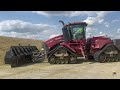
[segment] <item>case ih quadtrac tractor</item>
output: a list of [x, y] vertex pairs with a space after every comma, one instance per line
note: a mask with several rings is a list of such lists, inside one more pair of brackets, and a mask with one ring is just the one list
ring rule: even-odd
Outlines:
[[64, 24], [64, 22], [62, 21], [58, 21], [61, 22], [63, 24], [63, 28], [62, 29], [63, 35], [60, 35], [50, 39], [46, 41], [45, 42], [47, 48], [46, 49], [47, 53], [46, 53], [48, 58], [48, 62], [51, 64], [62, 64], [73, 63], [77, 63], [79, 59], [76, 58], [88, 59], [92, 59], [102, 63], [105, 62], [114, 61], [118, 61], [120, 58], [120, 53], [119, 49], [120, 41], [119, 39], [113, 40], [112, 40], [109, 38], [104, 36], [100, 36], [88, 38], [86, 40], [86, 29], [87, 23], [83, 22], [79, 22]]
[[[46, 54], [47, 55], [48, 61], [50, 64], [61, 64], [76, 63], [82, 60], [77, 58], [87, 59], [94, 60], [103, 63], [103, 62], [118, 61], [120, 60], [120, 39], [111, 40], [110, 38], [104, 36], [100, 36], [88, 38], [86, 40], [86, 29], [87, 23], [83, 22], [79, 22], [64, 24], [64, 22], [63, 21], [59, 21], [63, 24], [62, 33], [63, 31], [63, 35], [60, 35], [52, 38], [44, 42], [43, 46], [44, 46], [41, 51], [38, 50], [36, 46], [15, 46], [11, 46], [11, 47], [7, 53], [6, 51], [5, 59], [5, 63], [7, 64], [11, 64], [11, 67], [17, 67], [26, 63], [42, 62], [45, 58]], [[44, 51], [45, 49], [45, 53]]]

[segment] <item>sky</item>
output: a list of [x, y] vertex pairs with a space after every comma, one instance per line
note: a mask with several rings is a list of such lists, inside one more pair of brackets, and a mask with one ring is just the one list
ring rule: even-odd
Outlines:
[[60, 21], [58, 20], [62, 20], [66, 23], [71, 22], [84, 22], [88, 23], [88, 25], [86, 29], [86, 36], [87, 38], [91, 36], [104, 36], [106, 35], [114, 39], [115, 38], [120, 38], [120, 11], [0, 11], [0, 36], [14, 37], [21, 38], [33, 39], [40, 40], [48, 40], [48, 39], [58, 35], [61, 35], [62, 33], [62, 24], [58, 22]]

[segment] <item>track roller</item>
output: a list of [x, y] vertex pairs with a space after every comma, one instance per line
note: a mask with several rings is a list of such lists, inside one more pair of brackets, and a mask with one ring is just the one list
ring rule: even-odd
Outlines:
[[56, 63], [56, 59], [54, 55], [50, 57], [49, 62], [51, 64], [55, 64]]
[[57, 59], [56, 62], [56, 64], [61, 64], [61, 60]]
[[63, 64], [65, 63], [65, 60], [60, 60], [62, 65]]
[[68, 64], [70, 62], [68, 60], [64, 60], [64, 64]]
[[70, 55], [69, 62], [70, 64], [74, 64], [77, 63], [77, 58], [74, 56]]
[[77, 62], [76, 58], [77, 59], [72, 53], [71, 55], [71, 51], [70, 51], [66, 48], [62, 46], [59, 46], [51, 52], [51, 55], [49, 55], [48, 60], [49, 63], [52, 64], [65, 64], [72, 63], [70, 64], [74, 63], [78, 63]]

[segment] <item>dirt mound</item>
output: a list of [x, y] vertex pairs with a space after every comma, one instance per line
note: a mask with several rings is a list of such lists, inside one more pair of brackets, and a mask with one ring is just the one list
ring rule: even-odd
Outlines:
[[3, 64], [4, 64], [4, 57], [7, 50], [12, 46], [20, 44], [23, 45], [28, 45], [28, 44], [37, 46], [38, 49], [40, 49], [43, 41], [39, 40], [23, 39], [19, 38], [6, 37], [0, 36], [0, 65]]

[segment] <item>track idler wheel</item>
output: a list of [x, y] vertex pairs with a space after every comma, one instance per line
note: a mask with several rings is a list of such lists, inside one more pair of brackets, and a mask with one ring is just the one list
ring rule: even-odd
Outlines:
[[117, 58], [118, 60], [119, 62], [120, 60], [120, 53]]
[[114, 56], [112, 59], [111, 57], [111, 62], [114, 62], [115, 60]]
[[113, 58], [113, 61], [115, 62], [119, 61], [115, 58]]
[[65, 61], [64, 58], [63, 60], [60, 60], [62, 65], [63, 63], [64, 65]]
[[56, 62], [56, 64], [61, 64], [61, 60], [57, 59]]
[[56, 63], [56, 59], [55, 56], [51, 56], [49, 59], [49, 63], [51, 64], [55, 64]]
[[111, 57], [107, 57], [106, 60], [106, 62], [111, 62]]
[[115, 58], [115, 62], [119, 61], [120, 59], [120, 57], [119, 59], [120, 55], [117, 55]]
[[76, 64], [77, 62], [77, 58], [73, 56], [70, 56], [70, 58], [69, 63], [72, 64]]
[[100, 63], [104, 63], [106, 60], [106, 55], [105, 54], [101, 54], [98, 58], [98, 60]]
[[68, 64], [70, 62], [68, 60], [64, 60], [64, 64]]

